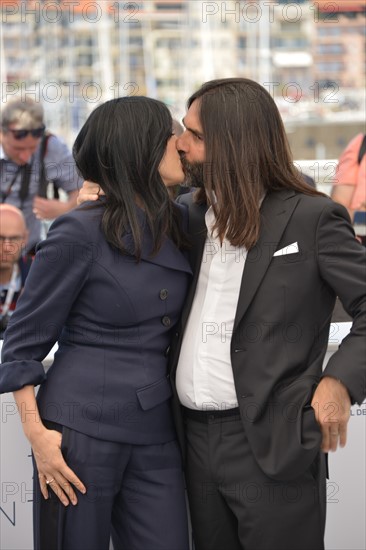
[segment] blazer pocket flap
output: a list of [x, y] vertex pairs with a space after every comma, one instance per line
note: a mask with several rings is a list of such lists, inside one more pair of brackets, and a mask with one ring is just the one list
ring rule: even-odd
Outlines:
[[143, 410], [148, 410], [165, 401], [169, 399], [172, 395], [172, 390], [169, 378], [165, 377], [155, 382], [136, 391], [139, 402]]

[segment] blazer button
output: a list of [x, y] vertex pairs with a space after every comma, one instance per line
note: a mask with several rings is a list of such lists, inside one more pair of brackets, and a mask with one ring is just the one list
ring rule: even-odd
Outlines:
[[167, 298], [168, 294], [168, 290], [166, 289], [162, 289], [160, 292], [159, 296], [161, 300], [165, 300]]
[[171, 321], [170, 317], [166, 316], [163, 316], [161, 320], [163, 325], [166, 327], [169, 327], [171, 325]]
[[170, 350], [170, 346], [168, 346], [165, 351], [165, 357], [168, 357], [169, 355]]

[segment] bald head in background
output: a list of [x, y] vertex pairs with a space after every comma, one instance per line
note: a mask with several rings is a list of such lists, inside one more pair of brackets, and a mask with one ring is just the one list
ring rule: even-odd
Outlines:
[[14, 206], [9, 204], [0, 204], [0, 284], [4, 284], [10, 281], [14, 265], [18, 262], [27, 243], [28, 235], [25, 219], [22, 212]]

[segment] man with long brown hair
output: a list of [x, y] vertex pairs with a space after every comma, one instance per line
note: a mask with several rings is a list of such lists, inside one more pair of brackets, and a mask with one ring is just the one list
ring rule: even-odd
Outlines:
[[[365, 251], [355, 238], [347, 211], [306, 184], [294, 166], [281, 118], [272, 97], [262, 86], [248, 79], [235, 78], [206, 82], [188, 101], [188, 110], [184, 119], [185, 131], [176, 142], [189, 183], [200, 188], [196, 193], [178, 198], [190, 210], [191, 262], [195, 276], [172, 347], [172, 379], [176, 397], [174, 405], [177, 426], [186, 461], [187, 486], [196, 550], [320, 550], [324, 547], [326, 454], [345, 444], [351, 402], [361, 403], [365, 395]], [[337, 294], [353, 320], [352, 330], [322, 372], [332, 312]]]

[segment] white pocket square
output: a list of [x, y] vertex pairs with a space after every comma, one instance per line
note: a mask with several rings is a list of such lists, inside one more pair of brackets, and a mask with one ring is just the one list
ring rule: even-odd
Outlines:
[[295, 242], [277, 251], [272, 255], [274, 256], [280, 256], [284, 255], [293, 254], [299, 252], [298, 242]]

